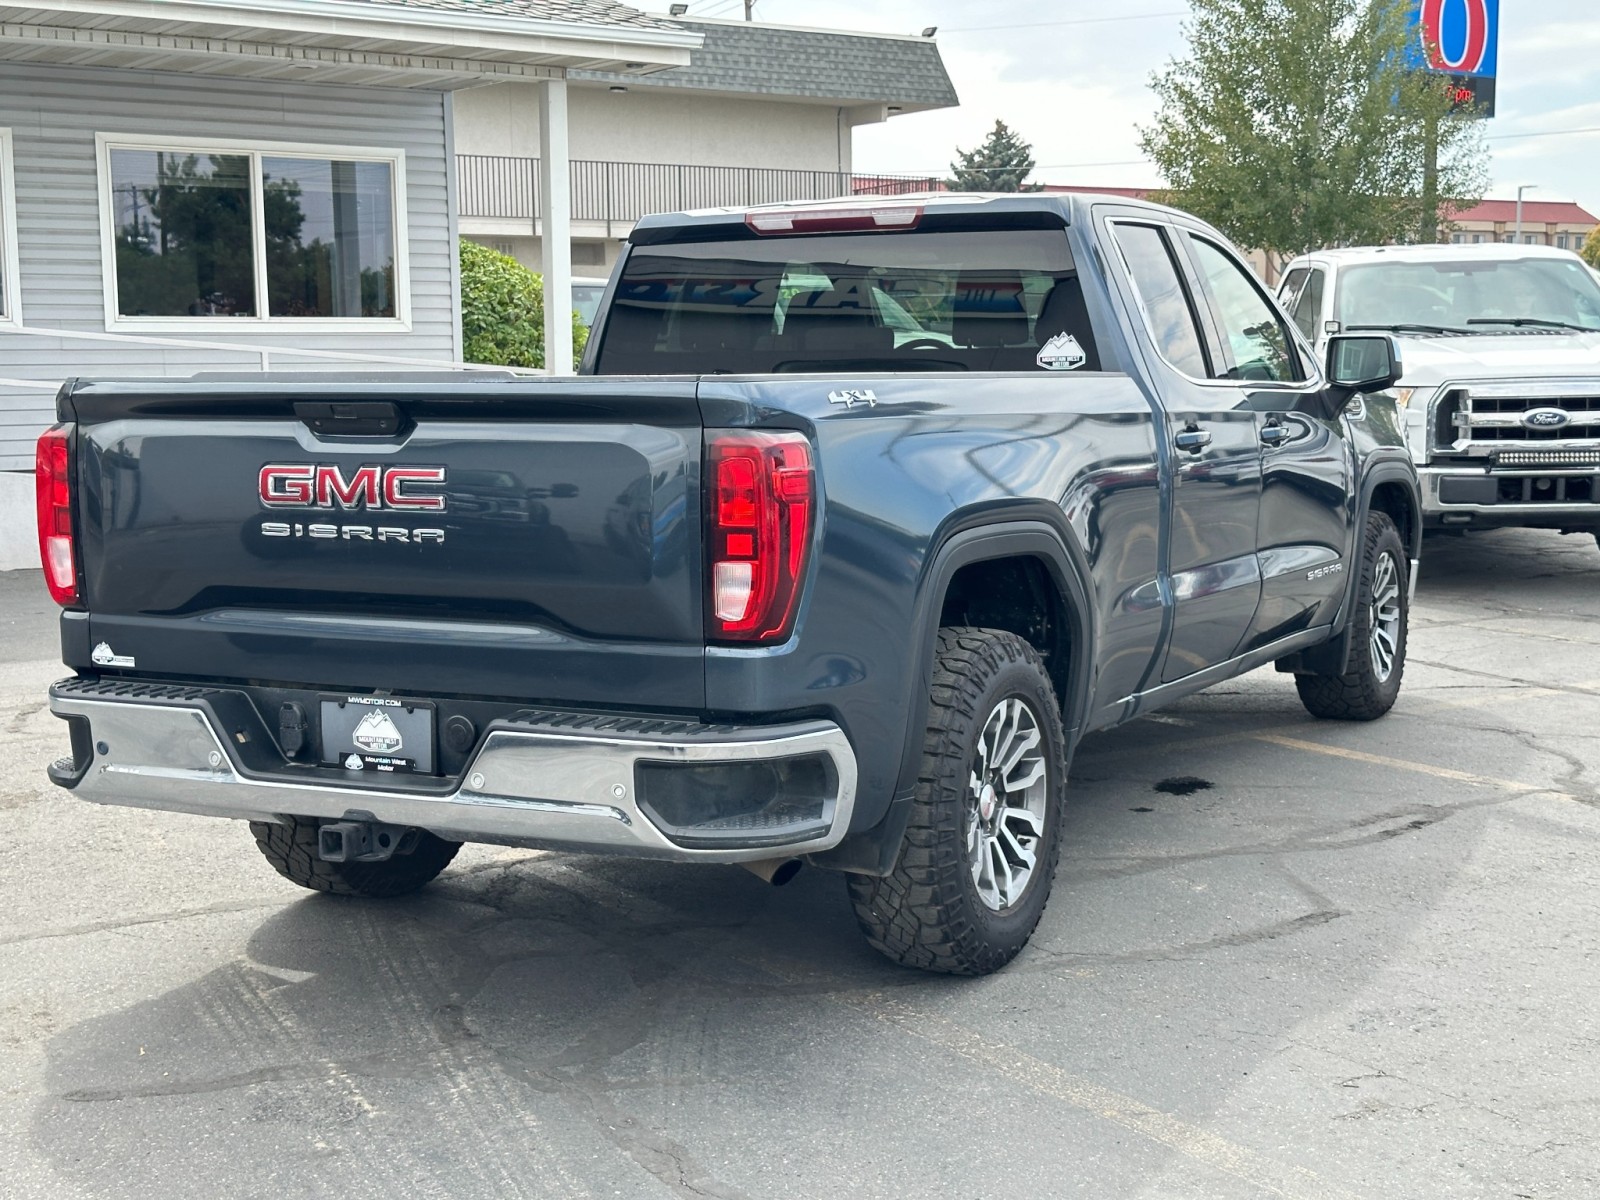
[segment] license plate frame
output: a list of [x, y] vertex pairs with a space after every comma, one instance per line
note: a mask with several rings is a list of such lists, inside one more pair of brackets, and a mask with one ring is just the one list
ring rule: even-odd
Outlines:
[[357, 773], [434, 775], [436, 771], [437, 710], [433, 702], [404, 698], [345, 694], [319, 696], [319, 723], [322, 765], [338, 767], [353, 775]]

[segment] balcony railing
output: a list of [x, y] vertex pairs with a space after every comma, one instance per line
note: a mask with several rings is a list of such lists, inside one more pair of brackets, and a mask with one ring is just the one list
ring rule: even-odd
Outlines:
[[[938, 189], [942, 181], [932, 177], [803, 170], [575, 160], [571, 163], [572, 219], [576, 221], [631, 224], [647, 213], [724, 206], [739, 206], [860, 195], [891, 195]], [[537, 158], [476, 155], [457, 155], [460, 213], [463, 218], [535, 219], [539, 212]]]

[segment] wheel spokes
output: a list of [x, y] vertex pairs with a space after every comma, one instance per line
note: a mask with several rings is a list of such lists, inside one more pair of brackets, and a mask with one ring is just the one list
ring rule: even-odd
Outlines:
[[1044, 760], [1041, 755], [1023, 764], [1017, 769], [1024, 773], [1019, 777], [1005, 777], [1003, 781], [1005, 789], [1009, 795], [1025, 791], [1044, 778], [1047, 772]]
[[969, 824], [965, 839], [973, 884], [981, 902], [993, 911], [1005, 910], [1021, 900], [1038, 865], [1039, 846], [1043, 836], [1051, 768], [1038, 716], [1025, 700], [1012, 696], [998, 702], [982, 725], [969, 770]]
[[1400, 578], [1400, 574], [1391, 555], [1385, 552], [1375, 561], [1369, 606], [1369, 648], [1373, 669], [1381, 683], [1388, 680], [1397, 662], [1403, 617]]
[[1036, 850], [1032, 844], [1024, 844], [1009, 827], [1002, 827], [1001, 836], [997, 840], [1003, 843], [1003, 849], [1009, 852], [1008, 857], [1015, 861], [1021, 867], [1031, 870], [1036, 860]]

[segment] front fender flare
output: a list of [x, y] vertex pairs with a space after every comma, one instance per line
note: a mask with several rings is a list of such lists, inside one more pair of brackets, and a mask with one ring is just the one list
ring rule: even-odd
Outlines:
[[1359, 501], [1352, 530], [1350, 555], [1352, 564], [1344, 598], [1333, 622], [1336, 633], [1326, 642], [1279, 661], [1278, 670], [1290, 673], [1305, 672], [1328, 675], [1343, 675], [1349, 671], [1352, 651], [1352, 616], [1355, 610], [1361, 571], [1355, 569], [1376, 489], [1381, 485], [1399, 484], [1406, 493], [1410, 512], [1407, 552], [1411, 560], [1411, 586], [1414, 592], [1422, 536], [1422, 504], [1415, 468], [1404, 453], [1398, 451], [1370, 461], [1363, 472]]

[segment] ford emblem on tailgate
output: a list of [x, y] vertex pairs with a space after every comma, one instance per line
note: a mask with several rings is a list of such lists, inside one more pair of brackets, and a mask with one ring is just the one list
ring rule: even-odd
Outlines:
[[1535, 429], [1558, 429], [1568, 424], [1572, 418], [1565, 409], [1550, 407], [1542, 407], [1527, 411], [1521, 418], [1524, 426]]

